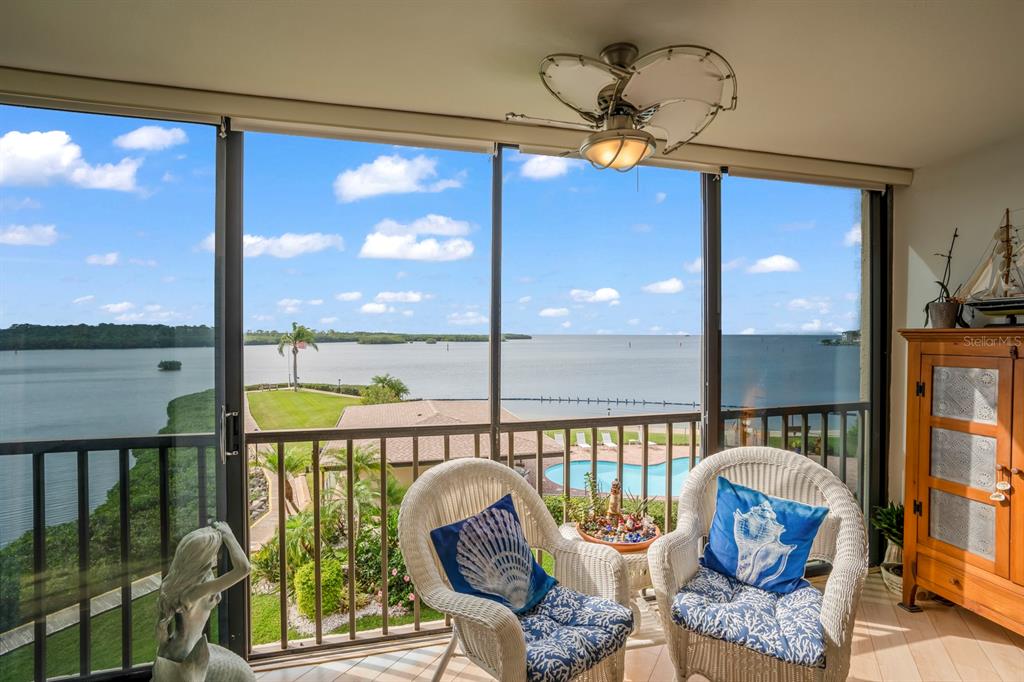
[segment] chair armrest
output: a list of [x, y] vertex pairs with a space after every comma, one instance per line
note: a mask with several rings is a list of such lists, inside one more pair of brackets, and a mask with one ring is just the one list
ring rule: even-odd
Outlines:
[[508, 608], [492, 600], [460, 593], [445, 587], [436, 587], [421, 593], [417, 592], [417, 597], [434, 609], [452, 616], [466, 654], [474, 659], [480, 659], [487, 663], [492, 671], [498, 672], [499, 679], [517, 680], [525, 678], [526, 645], [521, 625], [517, 616]]
[[581, 593], [606, 598], [628, 607], [630, 603], [627, 567], [621, 555], [611, 547], [579, 540], [572, 540], [559, 536], [550, 541], [547, 550], [553, 555], [555, 562], [555, 577], [566, 587]]
[[696, 516], [684, 513], [681, 509], [677, 530], [666, 534], [656, 540], [649, 548], [648, 555], [652, 583], [660, 600], [663, 596], [669, 599], [696, 573], [699, 567], [699, 553], [701, 533]]
[[841, 649], [848, 646], [851, 639], [856, 608], [867, 572], [867, 565], [864, 558], [837, 559], [826, 582], [823, 597], [821, 615], [820, 619], [827, 644]]

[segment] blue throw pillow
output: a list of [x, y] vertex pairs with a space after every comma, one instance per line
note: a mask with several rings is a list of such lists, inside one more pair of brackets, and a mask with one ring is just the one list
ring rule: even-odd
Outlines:
[[758, 588], [785, 595], [808, 584], [802, 577], [814, 538], [829, 509], [770, 496], [719, 477], [715, 512], [701, 564], [708, 568]]
[[452, 587], [457, 592], [490, 599], [506, 606], [518, 615], [529, 611], [540, 602], [557, 581], [546, 573], [535, 559], [524, 534], [510, 494], [505, 496], [473, 517], [431, 530], [431, 540]]

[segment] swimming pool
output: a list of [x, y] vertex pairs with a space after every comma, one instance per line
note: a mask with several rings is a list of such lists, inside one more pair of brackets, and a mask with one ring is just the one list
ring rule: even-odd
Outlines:
[[[622, 494], [640, 495], [642, 482], [642, 466], [634, 464], [623, 464]], [[649, 496], [663, 496], [665, 489], [665, 463], [648, 465], [647, 478]], [[597, 461], [597, 482], [601, 491], [607, 493], [617, 473], [617, 463], [613, 461]], [[585, 487], [584, 475], [591, 470], [591, 462], [587, 460], [579, 460], [570, 462], [570, 487], [580, 489]], [[677, 495], [689, 469], [689, 458], [673, 458], [672, 463], [672, 494]], [[559, 485], [563, 484], [563, 464], [559, 463], [545, 468], [545, 478]]]

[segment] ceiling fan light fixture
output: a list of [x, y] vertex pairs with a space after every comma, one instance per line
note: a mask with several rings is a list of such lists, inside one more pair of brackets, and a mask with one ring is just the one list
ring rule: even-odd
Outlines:
[[596, 132], [586, 137], [580, 147], [580, 154], [595, 167], [601, 169], [611, 168], [623, 172], [630, 170], [657, 151], [655, 137], [646, 131], [629, 128], [614, 128], [614, 129]]

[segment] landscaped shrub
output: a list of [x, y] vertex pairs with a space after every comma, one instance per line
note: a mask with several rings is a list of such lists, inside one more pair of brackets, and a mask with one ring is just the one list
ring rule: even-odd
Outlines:
[[[321, 593], [322, 613], [326, 615], [347, 609], [347, 587], [343, 568], [341, 562], [333, 558], [326, 558], [321, 561]], [[295, 585], [296, 601], [299, 612], [304, 616], [310, 619], [315, 619], [315, 564], [311, 561], [301, 566], [295, 573]]]
[[275, 585], [279, 583], [279, 553], [278, 544], [274, 538], [251, 554], [250, 560], [251, 566], [251, 573], [253, 580], [258, 582], [263, 581]]
[[[356, 575], [358, 591], [368, 594], [374, 598], [382, 591], [381, 570], [381, 541], [379, 519], [375, 519], [372, 523], [364, 523], [361, 533], [356, 545]], [[388, 509], [388, 562], [387, 566], [388, 602], [390, 606], [403, 606], [407, 608], [413, 606], [410, 598], [413, 588], [411, 581], [408, 577], [405, 562], [398, 545], [398, 506]]]

